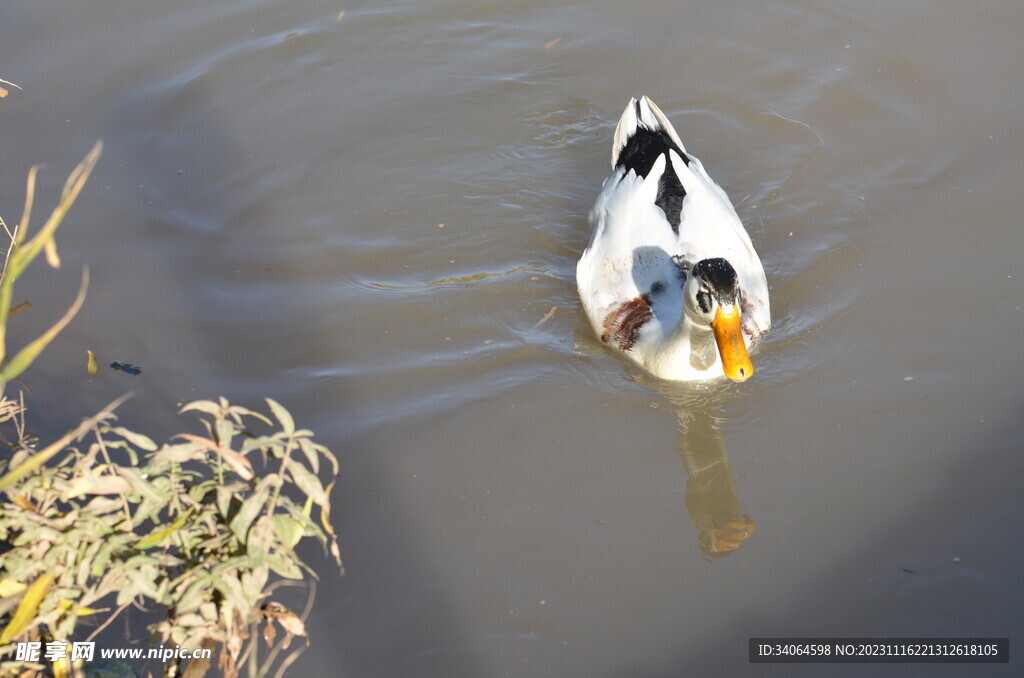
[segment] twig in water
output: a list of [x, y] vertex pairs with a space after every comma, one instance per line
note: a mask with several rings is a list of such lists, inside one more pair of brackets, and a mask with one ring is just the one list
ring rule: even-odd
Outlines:
[[553, 317], [557, 310], [557, 306], [553, 306], [540, 320], [531, 327], [531, 330], [535, 329], [544, 323], [548, 320]]

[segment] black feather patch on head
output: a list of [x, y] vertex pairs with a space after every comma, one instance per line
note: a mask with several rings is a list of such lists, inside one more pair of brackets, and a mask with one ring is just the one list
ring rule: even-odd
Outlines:
[[711, 292], [721, 302], [734, 303], [738, 290], [738, 276], [733, 266], [725, 258], [711, 258], [702, 260], [693, 267], [692, 274], [702, 279]]
[[706, 314], [710, 314], [712, 309], [711, 294], [705, 291], [697, 291], [696, 298], [699, 306], [702, 312]]

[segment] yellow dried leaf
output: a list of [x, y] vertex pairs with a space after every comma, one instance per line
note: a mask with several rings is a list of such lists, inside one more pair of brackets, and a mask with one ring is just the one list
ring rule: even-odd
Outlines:
[[25, 590], [26, 585], [20, 582], [15, 581], [11, 579], [7, 578], [0, 580], [0, 597], [9, 597], [20, 593]]
[[87, 350], [87, 373], [91, 382], [92, 377], [96, 375], [98, 371], [98, 360], [95, 354], [91, 350]]
[[321, 507], [320, 516], [320, 520], [325, 532], [330, 536], [334, 538], [335, 534], [330, 522], [330, 500], [331, 492], [335, 483], [331, 482], [325, 489], [324, 492], [325, 502]]
[[24, 510], [34, 512], [38, 512], [38, 508], [29, 500], [22, 496], [14, 493], [8, 493], [18, 507]]
[[[110, 608], [96, 609], [83, 606], [78, 606], [76, 612], [76, 616], [85, 616], [110, 611]], [[74, 606], [73, 602], [63, 599], [59, 601], [60, 607], [66, 611], [70, 611]]]
[[345, 14], [345, 10], [341, 10], [338, 15], [336, 21], [340, 21], [344, 15]]
[[145, 549], [159, 544], [182, 528], [193, 510], [191, 506], [170, 526], [164, 529], [141, 538], [134, 546], [138, 549]]
[[25, 592], [17, 608], [11, 621], [4, 629], [0, 637], [0, 645], [6, 645], [26, 631], [31, 623], [35, 618], [39, 607], [55, 577], [54, 573], [46, 573], [37, 578]]
[[67, 656], [64, 657], [53, 662], [52, 667], [54, 678], [70, 678], [71, 675], [70, 662]]

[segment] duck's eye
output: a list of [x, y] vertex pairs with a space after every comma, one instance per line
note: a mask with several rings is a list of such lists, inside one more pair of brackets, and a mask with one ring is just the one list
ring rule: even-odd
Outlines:
[[710, 313], [712, 308], [711, 295], [707, 290], [700, 290], [696, 296], [697, 302], [702, 312], [706, 314]]

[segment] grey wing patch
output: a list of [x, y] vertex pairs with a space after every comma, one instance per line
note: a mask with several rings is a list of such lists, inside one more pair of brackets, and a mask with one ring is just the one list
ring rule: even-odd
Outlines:
[[685, 259], [682, 255], [673, 255], [671, 258], [678, 270], [678, 276], [681, 283], [685, 283], [692, 265], [692, 264]]
[[745, 296], [741, 296], [740, 307], [741, 305], [741, 322], [743, 331], [752, 339], [757, 339], [767, 332], [767, 328], [761, 328], [756, 322], [754, 318], [754, 305], [748, 301]]
[[690, 344], [691, 351], [690, 358], [690, 365], [695, 369], [703, 371], [710, 369], [715, 362], [717, 355], [717, 347], [714, 338], [713, 333], [709, 331], [696, 331], [691, 333]]
[[620, 350], [625, 351], [631, 350], [637, 341], [641, 330], [651, 319], [653, 315], [647, 295], [614, 305], [603, 321], [604, 331], [601, 336], [602, 342], [616, 345]]

